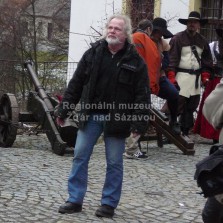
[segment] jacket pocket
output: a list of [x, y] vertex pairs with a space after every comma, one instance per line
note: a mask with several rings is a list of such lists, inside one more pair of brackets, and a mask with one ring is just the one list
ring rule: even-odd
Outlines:
[[119, 83], [127, 85], [133, 85], [133, 76], [134, 74], [130, 71], [127, 72], [123, 71], [122, 71], [119, 76], [118, 81]]

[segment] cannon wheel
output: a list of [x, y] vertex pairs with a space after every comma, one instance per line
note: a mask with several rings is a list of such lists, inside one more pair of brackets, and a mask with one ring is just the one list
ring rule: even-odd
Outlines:
[[11, 147], [15, 141], [17, 132], [18, 124], [19, 110], [17, 101], [15, 96], [13, 95], [15, 94], [6, 93], [4, 94], [3, 94], [0, 100], [0, 146], [5, 147]]

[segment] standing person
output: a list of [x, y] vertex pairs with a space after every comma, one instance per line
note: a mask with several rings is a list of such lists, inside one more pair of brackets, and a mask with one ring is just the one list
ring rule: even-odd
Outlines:
[[178, 112], [181, 116], [180, 117], [181, 130], [183, 135], [188, 136], [190, 129], [194, 126], [193, 114], [199, 104], [200, 98], [200, 94], [201, 80], [204, 86], [209, 79], [212, 65], [212, 59], [210, 49], [207, 41], [199, 32], [200, 26], [205, 25], [208, 21], [205, 19], [201, 19], [199, 12], [193, 11], [189, 13], [188, 19], [179, 19], [179, 22], [187, 26], [186, 30], [178, 33], [171, 39], [170, 44], [171, 47], [169, 53], [169, 57], [170, 61], [169, 66], [168, 77], [171, 82], [180, 88], [179, 94], [178, 107]]
[[[216, 88], [211, 92], [204, 102], [203, 111], [202, 109], [203, 114], [207, 120], [215, 129], [219, 129], [220, 130], [219, 143], [223, 145], [223, 96], [222, 98], [223, 92], [223, 78], [222, 78], [219, 84], [217, 84]], [[223, 221], [223, 194], [218, 194], [218, 195], [211, 197], [208, 198], [202, 213], [202, 216], [204, 223], [222, 223]], [[223, 174], [222, 177], [223, 179]]]
[[211, 51], [213, 62], [213, 72], [212, 77], [206, 85], [202, 97], [200, 104], [198, 113], [197, 118], [195, 122], [194, 129], [194, 133], [198, 134], [203, 137], [208, 139], [212, 139], [213, 140], [213, 144], [218, 143], [220, 130], [215, 130], [209, 123], [205, 118], [202, 113], [203, 106], [205, 100], [208, 96], [215, 88], [218, 83], [219, 83], [223, 73], [223, 30], [221, 29], [216, 29], [217, 37], [218, 35], [218, 40], [214, 41], [209, 44]]
[[[132, 36], [133, 42], [135, 46], [137, 51], [147, 64], [149, 80], [150, 80], [150, 89], [151, 93], [160, 97], [167, 100], [170, 106], [171, 110], [171, 116], [170, 125], [172, 129], [175, 134], [180, 134], [180, 130], [179, 126], [177, 122], [177, 108], [178, 92], [174, 86], [166, 77], [164, 71], [164, 66], [162, 66], [162, 52], [160, 51], [156, 42], [151, 39], [150, 36], [154, 31], [153, 23], [147, 19], [142, 19], [139, 23], [135, 31]], [[124, 154], [126, 158], [143, 159], [148, 158], [148, 156], [140, 151], [138, 144], [138, 136], [136, 139], [132, 134], [127, 141], [127, 146]], [[164, 35], [171, 37], [173, 35], [167, 29], [166, 21], [160, 17], [155, 20], [155, 28], [160, 30], [159, 33], [159, 39]]]
[[91, 48], [84, 53], [73, 76], [68, 85], [58, 110], [57, 123], [61, 125], [68, 111], [80, 101], [79, 127], [74, 153], [73, 165], [68, 180], [68, 190], [69, 196], [66, 202], [60, 206], [59, 212], [68, 214], [82, 211], [82, 207], [87, 188], [88, 174], [88, 164], [95, 144], [102, 133], [104, 133], [105, 151], [107, 165], [105, 181], [102, 192], [101, 205], [96, 211], [96, 216], [112, 218], [119, 202], [121, 194], [123, 178], [123, 154], [125, 147], [125, 139], [131, 132], [135, 135], [144, 133], [148, 126], [148, 108], [150, 101], [150, 93], [148, 87], [148, 78], [146, 65], [131, 43], [131, 22], [128, 16], [121, 15], [114, 15], [109, 18], [105, 28], [105, 33], [102, 39], [92, 44]]

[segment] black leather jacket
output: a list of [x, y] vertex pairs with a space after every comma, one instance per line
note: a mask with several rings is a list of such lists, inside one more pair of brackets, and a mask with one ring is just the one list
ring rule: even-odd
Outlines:
[[[128, 137], [131, 130], [143, 134], [146, 130], [148, 126], [148, 119], [149, 113], [148, 109], [150, 102], [150, 96], [148, 75], [147, 68], [144, 62], [137, 52], [132, 44], [126, 43], [126, 50], [123, 56], [119, 61], [110, 84], [112, 85], [111, 99], [115, 106], [109, 110], [110, 120], [106, 121], [104, 131], [104, 135], [107, 136]], [[83, 105], [92, 103], [96, 85], [101, 58], [103, 57], [103, 48], [108, 46], [106, 40], [100, 40], [92, 44], [91, 48], [86, 51], [82, 57], [72, 78], [69, 83], [67, 88], [64, 94], [62, 102], [59, 107], [58, 112], [60, 117], [64, 118], [69, 110], [71, 110], [71, 106], [64, 108], [63, 103], [65, 102], [70, 105], [77, 105], [78, 102]], [[82, 107], [79, 113], [79, 117], [86, 117], [90, 114], [90, 110]], [[79, 118], [79, 128], [82, 129], [86, 122], [86, 118], [83, 119]], [[131, 107], [124, 108], [119, 104], [131, 104]]]

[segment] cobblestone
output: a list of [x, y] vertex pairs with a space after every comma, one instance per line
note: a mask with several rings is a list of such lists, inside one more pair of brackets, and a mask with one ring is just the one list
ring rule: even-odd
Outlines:
[[[108, 219], [98, 218], [94, 215], [95, 211], [100, 204], [100, 199], [102, 187], [104, 180], [106, 166], [103, 143], [98, 144], [95, 148], [89, 164], [89, 184], [85, 200], [83, 206], [83, 212], [74, 214], [66, 215], [58, 214], [58, 207], [67, 199], [67, 181], [72, 162], [73, 154], [73, 150], [69, 147], [64, 156], [58, 156], [51, 151], [51, 147], [45, 135], [43, 134], [30, 136], [23, 134], [18, 136], [12, 148], [0, 148], [0, 222], [27, 222], [50, 223], [89, 222], [93, 223], [104, 222], [115, 222], [119, 223], [126, 222], [135, 223], [139, 222], [144, 223], [201, 223], [201, 212], [206, 200], [201, 196], [195, 193], [200, 191], [193, 179], [196, 163], [207, 155], [210, 147], [211, 141], [203, 139], [197, 136], [191, 136], [195, 143], [195, 156], [189, 156], [183, 155], [182, 152], [173, 145], [166, 145], [162, 148], [158, 148], [155, 141], [149, 142], [149, 147], [148, 151], [149, 159], [145, 160], [134, 160], [124, 159], [124, 177], [122, 197], [113, 219]], [[146, 143], [142, 145], [146, 152]]]

